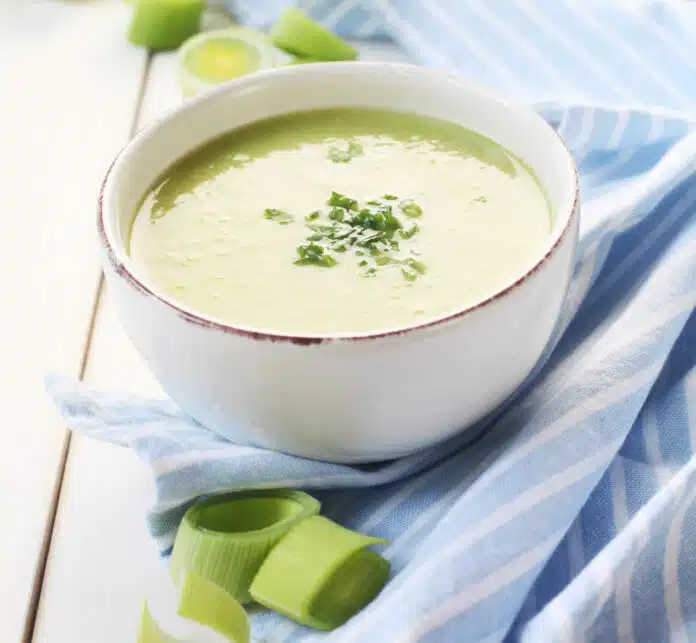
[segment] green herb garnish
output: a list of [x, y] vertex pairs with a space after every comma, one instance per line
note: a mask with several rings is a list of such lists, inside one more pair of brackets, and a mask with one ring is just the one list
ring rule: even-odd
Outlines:
[[400, 202], [399, 206], [404, 215], [411, 218], [419, 218], [422, 214], [422, 208], [418, 205], [412, 201], [407, 200]]
[[419, 227], [418, 226], [414, 224], [410, 229], [406, 230], [400, 230], [399, 232], [400, 236], [404, 239], [410, 239], [419, 231]]
[[314, 265], [324, 267], [334, 267], [338, 262], [330, 255], [326, 253], [324, 247], [312, 242], [306, 245], [302, 245], [297, 248], [298, 258], [293, 262], [297, 265]]
[[358, 203], [357, 201], [337, 192], [333, 191], [332, 192], [331, 196], [327, 202], [327, 204], [333, 206], [338, 206], [350, 210], [358, 210]]
[[401, 272], [403, 276], [406, 280], [411, 282], [416, 280], [418, 275], [415, 273], [406, 269], [402, 268]]
[[354, 141], [350, 141], [346, 149], [344, 149], [337, 147], [330, 147], [327, 155], [330, 160], [335, 163], [347, 163], [357, 156], [361, 155], [363, 152], [363, 145]]
[[333, 207], [329, 214], [329, 218], [335, 221], [342, 222], [344, 219], [346, 213], [344, 209], [340, 207]]
[[420, 274], [424, 274], [426, 271], [426, 265], [422, 262], [412, 258], [408, 258], [400, 262], [404, 265], [408, 266], [408, 268]]
[[273, 208], [267, 208], [264, 212], [264, 216], [265, 218], [276, 222], [282, 225], [287, 225], [293, 221], [293, 216], [286, 212], [282, 210]]
[[[346, 253], [351, 250], [353, 256], [360, 258], [357, 262], [358, 267], [364, 268], [363, 276], [375, 277], [379, 269], [390, 269], [390, 265], [400, 270], [406, 281], [414, 281], [426, 271], [425, 263], [411, 257], [399, 256], [400, 250], [399, 239], [405, 241], [412, 240], [419, 231], [419, 226], [415, 224], [406, 229], [389, 201], [398, 201], [398, 211], [408, 217], [422, 217], [422, 208], [411, 199], [400, 200], [390, 193], [366, 202], [364, 206], [360, 206], [358, 200], [333, 190], [327, 202], [328, 209], [316, 210], [304, 217], [306, 226], [310, 231], [305, 243], [297, 247], [297, 255], [294, 263], [299, 266], [312, 265], [331, 268], [339, 263], [332, 253]], [[264, 217], [282, 224], [293, 222], [293, 216], [279, 209], [266, 209]], [[413, 246], [405, 250], [412, 255], [420, 254]]]

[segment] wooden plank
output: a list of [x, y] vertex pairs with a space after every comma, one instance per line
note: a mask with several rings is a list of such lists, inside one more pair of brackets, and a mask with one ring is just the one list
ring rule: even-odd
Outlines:
[[0, 399], [3, 411], [3, 439], [0, 454], [0, 568], [3, 582], [0, 586], [0, 641], [11, 643], [22, 640], [27, 614], [31, 614], [36, 572], [41, 570], [46, 530], [51, 523], [56, 485], [61, 471], [66, 432], [43, 390], [42, 378], [49, 370], [77, 375], [81, 367], [86, 333], [90, 322], [98, 271], [93, 242], [97, 188], [109, 161], [127, 137], [146, 59], [144, 54], [126, 45], [123, 37], [127, 15], [121, 2], [75, 3], [28, 0], [0, 1], [0, 81], [2, 108], [0, 123], [0, 221], [3, 233], [0, 237], [0, 300], [4, 304], [0, 340]]
[[[145, 593], [157, 591], [157, 566], [161, 564], [147, 535], [144, 524], [144, 516], [151, 494], [151, 480], [146, 466], [127, 450], [75, 435], [71, 448], [35, 633], [34, 643], [66, 641], [73, 643], [122, 643], [135, 640], [135, 628]], [[160, 389], [119, 325], [106, 291], [99, 309], [85, 379], [101, 389], [128, 390], [150, 395], [157, 394]], [[141, 120], [143, 124], [180, 101], [172, 55], [159, 55], [154, 59], [144, 99]], [[401, 54], [390, 45], [370, 44], [362, 46], [363, 58], [382, 60], [402, 60]]]

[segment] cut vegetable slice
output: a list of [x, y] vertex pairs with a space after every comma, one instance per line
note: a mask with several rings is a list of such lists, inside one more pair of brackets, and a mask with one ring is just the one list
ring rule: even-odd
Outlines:
[[184, 570], [195, 572], [206, 580], [213, 582], [241, 603], [252, 602], [249, 587], [257, 571], [270, 551], [295, 525], [319, 512], [320, 502], [301, 491], [283, 490], [243, 492], [215, 496], [198, 503], [187, 511], [177, 534], [170, 562], [170, 571], [176, 584]]
[[248, 618], [242, 606], [229, 595], [213, 584], [192, 573], [184, 573], [179, 591], [178, 600], [178, 618], [173, 612], [165, 616], [170, 631], [175, 631], [175, 636], [162, 629], [151, 613], [148, 603], [144, 602], [137, 643], [248, 643], [250, 639], [250, 630]]
[[138, 635], [137, 643], [181, 643], [183, 642], [171, 636], [162, 630], [152, 616], [149, 610], [147, 602], [144, 602], [141, 617]]
[[314, 516], [301, 521], [274, 548], [261, 566], [251, 585], [250, 593], [257, 602], [302, 624], [322, 630], [330, 630], [342, 624], [373, 600], [386, 582], [390, 567], [388, 561], [374, 551], [366, 549], [369, 545], [386, 542], [351, 531], [321, 516]]
[[282, 13], [270, 32], [273, 43], [278, 47], [296, 56], [313, 59], [319, 61], [340, 61], [355, 60], [358, 56], [358, 52], [347, 42], [335, 34], [327, 30], [298, 9], [290, 6]]
[[179, 81], [184, 96], [192, 96], [215, 85], [252, 72], [284, 65], [293, 62], [294, 58], [274, 46], [266, 35], [252, 29], [241, 27], [231, 27], [202, 33], [188, 40], [179, 51]]
[[178, 615], [209, 627], [234, 643], [247, 643], [250, 638], [250, 629], [248, 617], [242, 605], [218, 586], [191, 572], [186, 572], [180, 586]]
[[155, 50], [165, 50], [177, 48], [186, 40], [199, 31], [201, 19], [205, 4], [205, 0], [137, 0], [133, 5], [133, 13], [128, 34], [129, 42]]

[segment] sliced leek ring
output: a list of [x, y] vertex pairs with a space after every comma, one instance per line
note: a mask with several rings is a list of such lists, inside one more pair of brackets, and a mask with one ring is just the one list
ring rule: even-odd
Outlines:
[[253, 580], [249, 592], [257, 602], [302, 624], [321, 630], [330, 630], [340, 626], [375, 598], [387, 580], [390, 565], [381, 555], [366, 548], [375, 544], [385, 544], [384, 540], [363, 535], [345, 528], [322, 516], [313, 516], [300, 522], [272, 549]]
[[284, 489], [276, 490], [240, 492], [213, 496], [196, 504], [187, 511], [177, 533], [170, 562], [170, 569], [174, 582], [178, 584], [180, 575], [185, 571], [190, 571], [217, 585], [242, 604], [253, 601], [248, 589], [256, 573], [270, 551], [295, 525], [320, 511], [320, 502], [303, 492]]
[[183, 44], [178, 53], [178, 71], [180, 87], [183, 95], [188, 97], [198, 94], [219, 84], [249, 73], [280, 66], [294, 62], [294, 58], [274, 46], [266, 35], [252, 29], [236, 26], [204, 32], [192, 37]]

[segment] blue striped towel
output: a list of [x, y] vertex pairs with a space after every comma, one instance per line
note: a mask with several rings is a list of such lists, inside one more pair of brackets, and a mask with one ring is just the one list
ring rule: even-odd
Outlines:
[[[418, 63], [451, 68], [536, 105], [569, 144], [580, 168], [584, 203], [578, 260], [556, 344], [515, 399], [479, 425], [478, 438], [466, 445], [461, 438], [401, 460], [367, 468], [313, 462], [224, 441], [193, 422], [170, 403], [91, 391], [79, 383], [52, 377], [48, 387], [71, 427], [96, 438], [130, 446], [152, 466], [158, 495], [148, 517], [151, 532], [166, 554], [183, 511], [198, 496], [227, 489], [290, 486], [315, 490], [330, 517], [351, 527], [392, 541], [383, 552], [393, 563], [393, 577], [379, 598], [342, 628], [330, 634], [311, 632], [269, 612], [254, 616], [254, 636], [263, 642], [416, 643], [619, 641], [696, 641], [696, 178], [696, 4], [637, 1], [620, 5], [602, 1], [536, 0], [308, 0], [302, 3], [314, 16], [343, 33], [392, 38]], [[244, 22], [266, 27], [289, 0], [238, 0], [232, 3]]]

